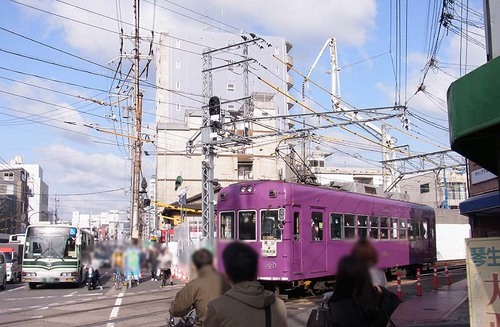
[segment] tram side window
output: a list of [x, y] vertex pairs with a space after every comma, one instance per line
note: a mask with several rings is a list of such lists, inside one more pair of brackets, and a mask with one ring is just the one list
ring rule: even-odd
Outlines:
[[356, 236], [356, 216], [351, 214], [348, 214], [344, 215], [344, 237], [347, 239], [354, 239]]
[[399, 222], [399, 239], [404, 240], [408, 239], [407, 238], [407, 221], [404, 219], [400, 219]]
[[298, 212], [294, 212], [294, 240], [296, 241], [300, 241], [300, 213]]
[[234, 216], [235, 216], [234, 212], [222, 212], [220, 216], [220, 238], [223, 239], [234, 239], [235, 229], [235, 221]]
[[379, 238], [379, 218], [377, 217], [372, 216], [371, 218], [370, 216], [370, 238], [373, 239], [378, 240]]
[[342, 214], [331, 213], [330, 216], [330, 237], [332, 240], [335, 239], [342, 239], [343, 219], [343, 218]]
[[428, 225], [427, 221], [424, 220], [420, 226], [420, 234], [422, 239], [427, 239], [428, 237]]
[[256, 211], [238, 211], [238, 240], [251, 240], [256, 241]]
[[390, 238], [391, 239], [398, 239], [398, 219], [396, 218], [391, 218], [390, 221], [391, 221]]
[[312, 212], [311, 225], [312, 223], [312, 240], [315, 241], [322, 241], [323, 239], [323, 213], [321, 212]]
[[358, 231], [358, 235], [360, 238], [363, 237], [367, 237], [368, 229], [368, 216], [360, 215], [358, 215], [357, 218]]
[[389, 218], [385, 217], [381, 217], [380, 220], [380, 239], [389, 239]]
[[416, 240], [420, 239], [419, 222], [416, 220], [410, 220], [408, 223], [408, 236], [410, 240]]
[[278, 214], [278, 210], [261, 210], [261, 240], [281, 240], [282, 235], [281, 230], [279, 227]]

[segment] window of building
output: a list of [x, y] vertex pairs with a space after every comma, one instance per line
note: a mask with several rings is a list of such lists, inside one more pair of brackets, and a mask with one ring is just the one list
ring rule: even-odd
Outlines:
[[279, 55], [280, 53], [280, 48], [279, 47], [275, 47], [275, 55]]
[[276, 66], [275, 70], [275, 74], [278, 75], [280, 74], [280, 67], [278, 66]]
[[176, 82], [176, 89], [179, 90], [181, 89], [181, 83], [180, 82]]
[[233, 104], [228, 104], [227, 106], [227, 110], [232, 111], [234, 111], [235, 107], [235, 105]]
[[447, 185], [448, 190], [449, 198], [455, 200], [465, 200], [466, 196], [466, 184], [462, 182], [448, 182]]
[[233, 83], [228, 83], [227, 86], [227, 91], [231, 91], [231, 92], [235, 91], [235, 84]]
[[344, 215], [344, 238], [349, 239], [354, 239], [356, 236], [356, 216], [351, 214], [348, 214]]
[[390, 239], [394, 239], [392, 240], [398, 239], [399, 229], [398, 219], [396, 218], [391, 218], [390, 220], [391, 224], [390, 233]]
[[323, 239], [323, 213], [321, 212], [312, 212], [311, 220], [312, 236], [312, 240], [315, 241], [322, 241]]
[[421, 194], [425, 193], [429, 193], [430, 191], [430, 187], [429, 183], [425, 183], [427, 184], [421, 184], [420, 187], [420, 192]]
[[6, 181], [14, 181], [14, 176], [13, 172], [5, 172], [3, 176], [3, 179]]
[[300, 213], [298, 212], [294, 212], [294, 240], [296, 241], [300, 241]]
[[238, 179], [253, 179], [253, 162], [238, 162]]
[[380, 220], [380, 239], [388, 239], [389, 237], [389, 218], [385, 217], [381, 217]]
[[334, 213], [330, 214], [330, 237], [332, 240], [335, 239], [342, 239], [343, 223], [343, 218], [342, 214], [339, 214]]
[[180, 111], [180, 105], [178, 102], [176, 105], [176, 111]]
[[256, 241], [256, 211], [238, 211], [238, 240], [251, 240]]
[[404, 219], [399, 219], [399, 239], [402, 240], [406, 240], [407, 238], [407, 221]]
[[176, 68], [179, 69], [181, 68], [181, 64], [180, 60], [176, 60]]
[[181, 48], [181, 41], [179, 40], [175, 40], [175, 47], [177, 48]]
[[377, 217], [372, 216], [371, 218], [370, 216], [370, 238], [378, 240], [379, 238], [379, 218]]
[[5, 195], [13, 195], [14, 193], [14, 185], [5, 184], [1, 184], [0, 187], [0, 194]]
[[271, 210], [261, 210], [261, 240], [282, 240], [282, 235], [280, 227], [280, 223], [278, 219], [278, 210], [275, 209]]
[[235, 216], [234, 212], [221, 212], [220, 217], [221, 222], [220, 223], [220, 238], [223, 239], [234, 239], [235, 229], [235, 223], [234, 216]]
[[361, 237], [367, 237], [368, 229], [368, 216], [362, 215], [358, 215], [357, 218], [358, 236]]

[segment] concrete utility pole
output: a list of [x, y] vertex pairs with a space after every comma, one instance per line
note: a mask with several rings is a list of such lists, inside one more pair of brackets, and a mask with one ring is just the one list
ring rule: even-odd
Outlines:
[[141, 234], [140, 229], [141, 218], [140, 215], [140, 180], [141, 172], [142, 150], [141, 132], [142, 126], [142, 94], [140, 90], [139, 80], [140, 74], [140, 37], [139, 32], [140, 6], [139, 8], [140, 0], [134, 0], [135, 29], [134, 40], [134, 78], [133, 82], [135, 109], [135, 123], [134, 125], [136, 138], [133, 145], [133, 161], [132, 184], [132, 223], [131, 238], [134, 240], [138, 240]]

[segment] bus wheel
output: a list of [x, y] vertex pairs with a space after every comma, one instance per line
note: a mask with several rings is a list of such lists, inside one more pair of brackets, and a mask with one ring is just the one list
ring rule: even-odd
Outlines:
[[29, 289], [36, 289], [37, 285], [38, 284], [30, 282], [29, 284], [28, 282]]

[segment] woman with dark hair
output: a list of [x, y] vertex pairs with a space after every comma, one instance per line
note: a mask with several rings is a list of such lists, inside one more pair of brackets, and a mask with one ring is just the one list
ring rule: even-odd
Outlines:
[[368, 267], [372, 281], [374, 286], [382, 286], [386, 288], [388, 287], [387, 280], [385, 272], [377, 268], [376, 265], [378, 262], [378, 255], [377, 251], [370, 241], [365, 238], [362, 238], [355, 243], [352, 250], [352, 255], [357, 257]]
[[339, 263], [336, 278], [336, 289], [329, 301], [328, 326], [333, 327], [386, 327], [390, 316], [397, 306], [391, 303], [389, 291], [383, 287], [374, 287], [371, 280], [369, 271], [366, 265], [358, 257], [351, 255], [342, 258]]

